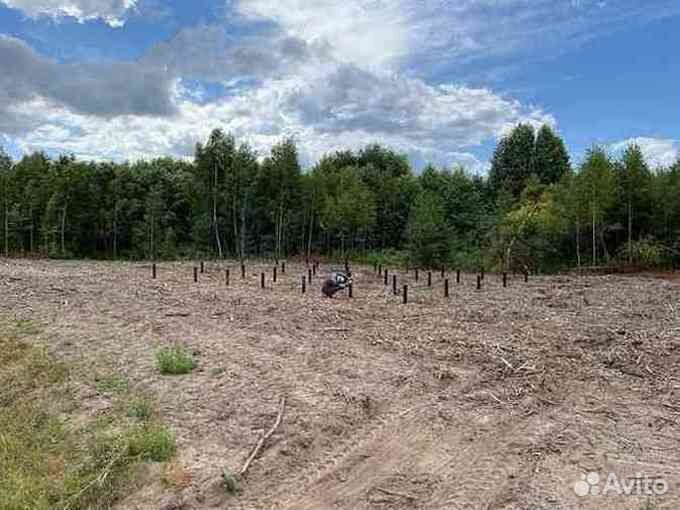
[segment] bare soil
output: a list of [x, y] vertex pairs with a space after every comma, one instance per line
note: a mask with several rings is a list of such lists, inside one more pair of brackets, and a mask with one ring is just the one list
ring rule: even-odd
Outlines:
[[[308, 272], [304, 265], [289, 263], [274, 285], [270, 265], [250, 263], [245, 281], [236, 265], [210, 263], [194, 284], [191, 263], [160, 263], [157, 280], [152, 280], [150, 264], [11, 260], [0, 262], [0, 317], [33, 320], [41, 332], [37, 338], [56, 356], [86, 368], [90, 376], [100, 370], [114, 370], [159, 401], [163, 419], [177, 434], [178, 454], [167, 475], [150, 468], [142, 486], [118, 504], [121, 509], [268, 508], [409, 508], [680, 508], [680, 280], [643, 276], [573, 276], [511, 277], [505, 289], [498, 275], [486, 274], [482, 290], [476, 290], [475, 275], [463, 274], [460, 286], [451, 273], [451, 296], [445, 300], [440, 275], [434, 272], [432, 289], [422, 271], [419, 281], [398, 271], [399, 286], [409, 283], [409, 303], [405, 306], [370, 268], [354, 268], [354, 298], [340, 292], [334, 300], [321, 297], [321, 278], [331, 267], [325, 265], [304, 296], [300, 291], [300, 277]], [[624, 480], [639, 476], [664, 479], [669, 486], [665, 495], [575, 495], [574, 484], [591, 470], [601, 475], [600, 490], [609, 472]], [[186, 376], [161, 376], [153, 364], [156, 349], [169, 344], [182, 344], [194, 353], [199, 367]], [[287, 399], [283, 420], [250, 467], [236, 495], [223, 489], [222, 469], [237, 473], [259, 440], [275, 421], [281, 397]], [[97, 403], [92, 412], [106, 412], [105, 397], [96, 393], [93, 378], [83, 378], [83, 398]], [[260, 271], [267, 271], [266, 289], [260, 290]], [[231, 285], [224, 285], [225, 267], [231, 267]]]

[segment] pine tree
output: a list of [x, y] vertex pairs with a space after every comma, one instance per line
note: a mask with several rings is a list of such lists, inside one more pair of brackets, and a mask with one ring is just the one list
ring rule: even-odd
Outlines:
[[500, 140], [493, 154], [489, 176], [489, 183], [493, 191], [497, 196], [505, 187], [515, 199], [519, 198], [527, 180], [534, 171], [534, 163], [533, 165], [535, 139], [533, 127], [527, 124], [519, 124], [506, 136]]
[[538, 132], [535, 145], [533, 166], [533, 171], [541, 183], [546, 184], [550, 184], [558, 182], [570, 169], [570, 160], [563, 141], [559, 136], [557, 136], [549, 126], [543, 125]]

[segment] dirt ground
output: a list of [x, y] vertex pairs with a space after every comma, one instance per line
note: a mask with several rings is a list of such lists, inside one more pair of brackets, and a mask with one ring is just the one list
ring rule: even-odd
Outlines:
[[[158, 400], [164, 421], [177, 433], [177, 466], [187, 483], [169, 487], [151, 470], [142, 485], [119, 504], [120, 509], [268, 508], [313, 509], [342, 508], [570, 508], [680, 508], [680, 280], [643, 276], [549, 276], [510, 279], [505, 290], [498, 275], [486, 274], [482, 291], [475, 288], [475, 275], [463, 274], [460, 286], [451, 274], [451, 297], [444, 299], [440, 274], [433, 274], [433, 288], [427, 289], [427, 276], [397, 273], [400, 286], [408, 282], [410, 302], [404, 306], [369, 268], [355, 268], [354, 296], [321, 297], [319, 276], [302, 296], [299, 282], [307, 267], [290, 262], [276, 284], [271, 281], [271, 265], [249, 265], [245, 281], [235, 265], [210, 263], [194, 284], [191, 263], [160, 263], [156, 281], [151, 279], [150, 264], [5, 260], [0, 262], [0, 317], [32, 320], [41, 329], [38, 338], [55, 355], [90, 370], [115, 370]], [[664, 495], [575, 494], [574, 485], [588, 472], [597, 472], [601, 480], [592, 491], [603, 490], [609, 472], [625, 482], [636, 477], [663, 478], [669, 487]], [[161, 376], [154, 365], [154, 351], [167, 344], [183, 344], [193, 351], [199, 367], [187, 376]], [[283, 421], [252, 464], [238, 494], [228, 494], [223, 487], [222, 469], [237, 473], [264, 432], [274, 423], [282, 396], [287, 400]], [[81, 395], [104, 413], [107, 405], [86, 378]], [[260, 289], [260, 271], [268, 271], [265, 291]], [[231, 267], [231, 285], [224, 285], [225, 267]], [[322, 264], [319, 275], [331, 268]]]

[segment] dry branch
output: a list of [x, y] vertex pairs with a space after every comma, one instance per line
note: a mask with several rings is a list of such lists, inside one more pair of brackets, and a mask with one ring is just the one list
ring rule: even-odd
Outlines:
[[240, 476], [244, 476], [251, 464], [262, 448], [267, 439], [274, 433], [280, 424], [282, 420], [283, 413], [285, 408], [285, 397], [282, 397], [280, 401], [279, 411], [275, 422], [269, 431], [261, 437], [261, 438], [243, 466], [239, 473]]
[[413, 500], [417, 499], [415, 496], [408, 494], [395, 491], [388, 490], [380, 487], [375, 488], [381, 492], [388, 495], [395, 496], [411, 500]]
[[498, 357], [503, 361], [503, 362], [506, 366], [512, 370], [514, 370], [513, 364], [512, 366], [506, 359], [501, 356]]
[[507, 402], [505, 402], [501, 400], [497, 397], [490, 391], [486, 391], [486, 393], [494, 399], [494, 400], [503, 405], [507, 405]]

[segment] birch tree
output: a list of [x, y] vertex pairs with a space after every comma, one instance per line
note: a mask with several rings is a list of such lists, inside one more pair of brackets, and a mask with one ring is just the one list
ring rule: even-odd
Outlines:
[[629, 264], [633, 262], [633, 242], [634, 218], [640, 211], [643, 207], [643, 203], [648, 203], [646, 199], [649, 192], [650, 173], [639, 145], [631, 144], [626, 149], [624, 153], [621, 165], [617, 166], [621, 189], [626, 208], [627, 226], [627, 260]]
[[11, 179], [12, 161], [2, 148], [0, 146], [0, 195], [1, 204], [0, 213], [2, 214], [3, 252], [5, 257], [9, 257], [9, 222], [10, 200], [10, 185]]
[[593, 147], [587, 151], [585, 160], [581, 166], [579, 178], [581, 181], [583, 194], [588, 204], [590, 218], [592, 238], [592, 264], [597, 265], [597, 238], [600, 226], [604, 218], [605, 213], [615, 199], [615, 179], [610, 158], [601, 147]]

